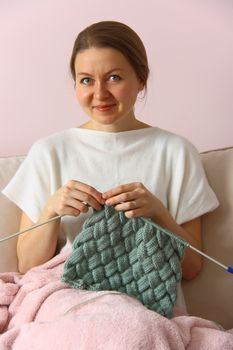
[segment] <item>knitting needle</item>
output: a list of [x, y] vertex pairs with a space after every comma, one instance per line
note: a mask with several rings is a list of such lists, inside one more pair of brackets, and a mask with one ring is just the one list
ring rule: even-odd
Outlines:
[[8, 240], [20, 235], [24, 233], [32, 230], [36, 228], [51, 222], [55, 220], [59, 219], [63, 216], [65, 215], [59, 215], [54, 217], [53, 217], [47, 220], [32, 226], [28, 228], [23, 230], [7, 236], [2, 238], [0, 238], [0, 243]]
[[157, 228], [161, 229], [161, 232], [166, 234], [172, 238], [176, 239], [177, 240], [182, 244], [183, 244], [201, 255], [206, 258], [210, 260], [218, 265], [228, 272], [232, 274], [233, 274], [233, 267], [225, 265], [213, 258], [193, 246], [184, 239], [169, 231], [155, 224], [150, 220], [148, 220], [143, 218], [142, 217], [143, 221], [148, 222], [153, 226]]
[[[15, 233], [11, 235], [5, 236], [7, 237], [0, 238], [0, 243], [8, 240], [18, 236], [26, 232], [28, 232], [34, 229], [51, 222], [55, 220], [59, 219], [64, 216], [66, 215], [64, 213], [63, 215], [59, 215], [51, 218], [45, 221], [38, 224], [32, 226], [28, 228], [21, 231]], [[83, 203], [89, 207], [89, 205], [85, 202], [83, 202]]]
[[[213, 258], [196, 248], [187, 242], [187, 241], [171, 232], [163, 228], [159, 227], [163, 233], [164, 233], [173, 238], [177, 240], [181, 243], [198, 253], [204, 257], [210, 260], [218, 265], [228, 272], [232, 274], [233, 274], [233, 267], [225, 265]], [[0, 238], [0, 243], [1, 243], [8, 240], [20, 235], [26, 232], [28, 232], [36, 228], [51, 222], [60, 218], [65, 215], [59, 215], [54, 217], [35, 225], [23, 230], [7, 236], [2, 238]], [[158, 225], [155, 224], [150, 220], [142, 218], [144, 221], [148, 222], [158, 229]]]
[[232, 274], [233, 274], [233, 267], [229, 266], [227, 266], [218, 261], [204, 253], [188, 243], [187, 246], [195, 251], [208, 259], [217, 264], [221, 267], [223, 268], [228, 272]]

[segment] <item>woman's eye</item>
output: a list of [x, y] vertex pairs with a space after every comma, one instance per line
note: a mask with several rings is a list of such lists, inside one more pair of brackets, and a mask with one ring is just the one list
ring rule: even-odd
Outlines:
[[120, 76], [116, 75], [111, 75], [109, 78], [110, 81], [117, 81], [121, 80]]
[[90, 85], [92, 83], [92, 79], [90, 78], [86, 78], [88, 77], [81, 79], [80, 83], [86, 85]]

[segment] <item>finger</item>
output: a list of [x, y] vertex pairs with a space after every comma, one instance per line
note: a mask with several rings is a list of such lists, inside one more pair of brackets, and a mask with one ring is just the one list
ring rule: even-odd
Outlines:
[[125, 184], [118, 186], [115, 188], [109, 190], [103, 193], [102, 197], [106, 200], [113, 197], [118, 195], [124, 193], [132, 191], [136, 188], [136, 183], [128, 183], [130, 184]]
[[91, 207], [98, 211], [102, 209], [102, 205], [91, 196], [88, 194], [80, 191], [74, 190], [68, 189], [70, 188], [65, 188], [64, 190], [66, 195], [65, 198], [64, 203], [65, 201], [66, 205], [72, 206], [77, 209], [84, 213], [88, 211], [90, 206]]
[[137, 208], [139, 209], [135, 209], [127, 211], [124, 213], [127, 218], [131, 218], [142, 217], [144, 216], [144, 212], [143, 212], [142, 208]]
[[102, 197], [102, 193], [101, 193], [93, 187], [84, 183], [74, 180], [69, 180], [66, 186], [71, 189], [74, 189], [81, 192], [86, 193], [95, 199], [98, 203], [103, 204], [104, 204], [104, 201]]
[[73, 198], [70, 198], [67, 202], [67, 206], [75, 209], [76, 210], [77, 210], [82, 213], [87, 213], [89, 209], [90, 206], [85, 203], [80, 201]]
[[123, 212], [134, 210], [140, 208], [140, 207], [136, 200], [132, 200], [134, 201], [131, 201], [120, 203], [115, 206], [114, 207], [116, 211], [125, 211]]
[[98, 211], [102, 209], [102, 204], [90, 195], [86, 193], [80, 191], [76, 191], [75, 196], [76, 199], [81, 203], [88, 208], [91, 207]]
[[111, 197], [105, 201], [105, 204], [110, 205], [114, 205], [122, 203], [129, 202], [137, 198], [138, 197], [136, 192], [132, 191], [131, 192], [127, 192], [119, 194]]
[[89, 208], [83, 203], [71, 197], [66, 195], [56, 204], [56, 212], [60, 215], [79, 215], [81, 211], [82, 212], [84, 213], [88, 211]]
[[80, 211], [79, 210], [72, 207], [69, 207], [67, 206], [64, 211], [62, 215], [78, 216], [80, 215]]
[[87, 205], [97, 210], [101, 210], [104, 203], [105, 202], [103, 198], [101, 193], [91, 186], [88, 185], [74, 180], [70, 180], [65, 187], [70, 190], [70, 195]]
[[72, 206], [65, 205], [65, 206], [60, 205], [56, 211], [57, 214], [60, 215], [67, 215], [76, 216], [80, 215], [80, 211]]

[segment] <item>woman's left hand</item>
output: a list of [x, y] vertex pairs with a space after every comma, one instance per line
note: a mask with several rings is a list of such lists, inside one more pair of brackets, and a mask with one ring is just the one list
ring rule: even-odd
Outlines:
[[102, 196], [105, 201], [105, 204], [114, 206], [116, 211], [124, 211], [127, 218], [141, 217], [141, 216], [150, 218], [154, 221], [163, 207], [164, 210], [164, 207], [160, 200], [153, 195], [142, 183], [138, 182], [121, 185], [102, 194]]
[[[162, 202], [157, 198], [140, 182], [121, 185], [102, 194], [102, 198], [105, 200], [105, 204], [114, 206], [116, 210], [125, 212], [126, 218], [131, 218], [140, 217], [140, 216], [149, 218], [162, 227], [166, 228], [171, 231], [187, 240], [191, 245], [201, 249], [201, 238], [200, 219], [198, 218], [185, 223], [182, 226], [178, 225]], [[182, 266], [183, 270], [183, 278], [189, 280], [193, 279], [200, 271], [202, 267], [202, 257], [192, 250], [188, 249], [186, 252]]]

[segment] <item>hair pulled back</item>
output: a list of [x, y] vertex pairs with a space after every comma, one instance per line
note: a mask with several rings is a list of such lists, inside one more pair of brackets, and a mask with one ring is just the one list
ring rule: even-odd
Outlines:
[[146, 88], [149, 71], [147, 56], [144, 45], [137, 33], [128, 26], [122, 23], [115, 21], [100, 21], [89, 26], [79, 33], [74, 43], [73, 49], [70, 62], [70, 68], [73, 79], [76, 80], [75, 69], [75, 61], [77, 54], [85, 50], [93, 47], [98, 48], [112, 48], [120, 51], [132, 66], [138, 78], [143, 84], [145, 88]]

